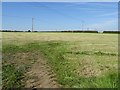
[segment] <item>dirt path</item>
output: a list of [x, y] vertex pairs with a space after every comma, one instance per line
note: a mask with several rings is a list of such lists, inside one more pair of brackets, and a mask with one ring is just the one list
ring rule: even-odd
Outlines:
[[60, 86], [56, 81], [55, 76], [50, 68], [47, 64], [45, 60], [41, 59], [38, 59], [40, 60], [36, 60], [38, 61], [34, 63], [36, 64], [32, 64], [34, 65], [29, 69], [27, 73], [25, 74], [27, 78], [26, 82], [26, 86], [24, 87], [29, 88], [59, 88]]

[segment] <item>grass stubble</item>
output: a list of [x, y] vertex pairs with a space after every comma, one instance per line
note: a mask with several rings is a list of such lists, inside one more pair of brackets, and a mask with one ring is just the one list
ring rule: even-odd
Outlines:
[[64, 87], [81, 88], [115, 88], [119, 85], [117, 85], [118, 81], [118, 70], [117, 66], [118, 60], [118, 46], [117, 35], [113, 34], [85, 34], [79, 33], [81, 34], [75, 33], [3, 33], [3, 48], [2, 50], [3, 58], [2, 62], [3, 66], [2, 67], [3, 71], [2, 76], [3, 74], [2, 82], [3, 80], [3, 89], [14, 88], [23, 88], [24, 86], [24, 73], [28, 71], [26, 70], [31, 67], [31, 65], [35, 63], [40, 57], [38, 56], [41, 56], [46, 59], [48, 63], [51, 67], [56, 75], [57, 81], [60, 84]]

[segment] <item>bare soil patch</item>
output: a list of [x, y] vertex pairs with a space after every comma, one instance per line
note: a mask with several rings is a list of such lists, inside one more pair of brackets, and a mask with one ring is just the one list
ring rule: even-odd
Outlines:
[[55, 73], [54, 75], [53, 72], [49, 66], [48, 65], [46, 61], [42, 59], [38, 59], [28, 71], [28, 73], [27, 71], [25, 75], [26, 77], [26, 86], [24, 87], [29, 88], [59, 88], [60, 86], [57, 82], [55, 77]]

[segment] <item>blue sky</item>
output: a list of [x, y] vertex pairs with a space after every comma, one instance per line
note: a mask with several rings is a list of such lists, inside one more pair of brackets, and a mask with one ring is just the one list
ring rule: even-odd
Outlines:
[[89, 29], [89, 30], [91, 29], [100, 31], [107, 30], [118, 30], [118, 3], [116, 2], [33, 2], [35, 3], [31, 2], [3, 2], [2, 7], [3, 23], [3, 29], [25, 30], [27, 30], [31, 29], [31, 27], [32, 18], [34, 18], [34, 30], [39, 30], [37, 31], [46, 30], [79, 30], [83, 28], [84, 30]]

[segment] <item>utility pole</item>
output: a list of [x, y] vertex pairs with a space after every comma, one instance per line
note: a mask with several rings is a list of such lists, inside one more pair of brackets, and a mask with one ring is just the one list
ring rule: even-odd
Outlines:
[[32, 18], [32, 33], [34, 29], [34, 23], [33, 25], [34, 21], [34, 18]]
[[82, 19], [82, 32], [84, 29], [84, 21]]
[[89, 31], [89, 28], [86, 29]]

